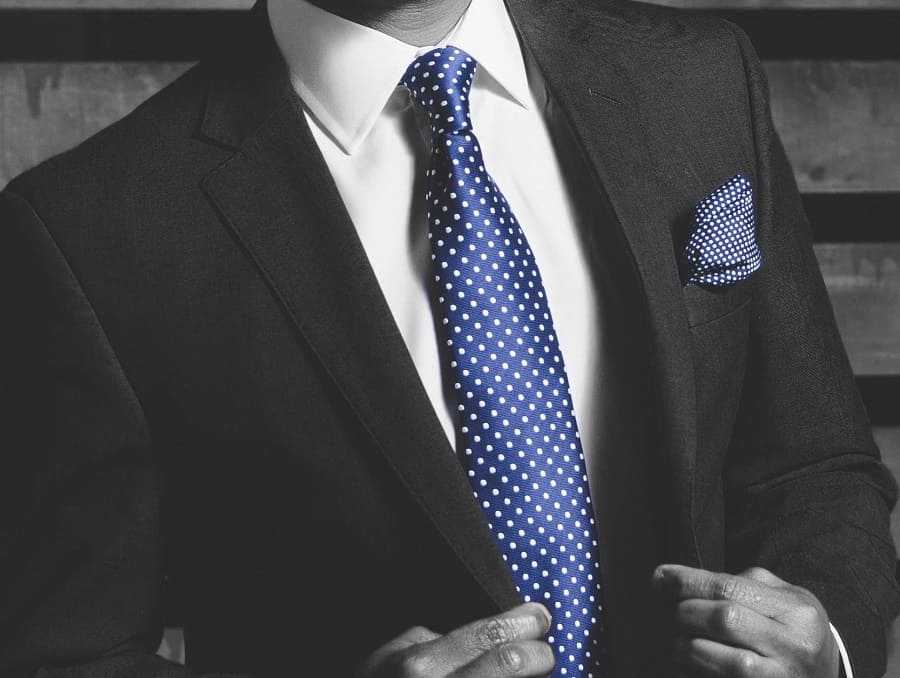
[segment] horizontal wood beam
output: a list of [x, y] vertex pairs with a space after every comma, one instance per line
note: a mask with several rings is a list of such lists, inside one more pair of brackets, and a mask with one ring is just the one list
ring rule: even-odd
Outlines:
[[730, 9], [787, 10], [833, 10], [856, 9], [897, 9], [897, 0], [641, 0], [649, 3], [673, 7], [711, 11]]
[[0, 186], [24, 170], [51, 156], [66, 150], [119, 119], [186, 70], [188, 63], [87, 63], [68, 64], [54, 63], [0, 64]]
[[[137, 10], [179, 10], [220, 9], [225, 10], [246, 9], [252, 6], [254, 0], [0, 0], [0, 9], [24, 9], [45, 10], [50, 9]], [[745, 9], [823, 9], [827, 10], [846, 9], [894, 9], [897, 5], [896, 0], [644, 0], [655, 4], [679, 8], [708, 10]]]
[[[772, 61], [765, 64], [771, 95], [773, 117], [793, 163], [801, 187], [805, 192], [900, 191], [900, 62], [805, 61]], [[900, 31], [895, 41], [900, 45]]]
[[128, 10], [91, 11], [71, 10], [0, 10], [0, 61], [24, 61], [45, 62], [68, 61], [193, 61], [231, 44], [246, 19], [243, 12], [212, 10]]
[[889, 427], [900, 426], [900, 376], [887, 375], [879, 376], [857, 377], [857, 382], [871, 422], [873, 426]]
[[92, 10], [237, 10], [249, 9], [253, 4], [255, 0], [0, 0], [0, 9], [55, 10], [69, 10], [73, 9]]
[[859, 193], [805, 193], [803, 197], [804, 207], [812, 228], [814, 240], [821, 243], [870, 243], [893, 242], [900, 240], [900, 192], [883, 193], [875, 192], [861, 192]]
[[[775, 62], [765, 63], [772, 93], [773, 115], [795, 169], [800, 188], [807, 196], [807, 206], [819, 241], [880, 241], [900, 238], [900, 62]], [[0, 63], [0, 185], [40, 160], [67, 149], [129, 112], [132, 108], [183, 72], [189, 64], [174, 62], [82, 63]]]
[[[75, 10], [67, 3], [65, 9], [46, 9], [41, 11], [19, 8], [0, 8], [0, 61], [195, 60], [224, 45], [234, 43], [228, 39], [242, 24], [243, 12], [208, 8], [205, 0], [197, 8], [113, 9], [96, 9], [89, 4]], [[890, 9], [850, 9], [846, 10], [790, 9], [771, 10], [715, 8], [717, 14], [738, 24], [746, 30], [764, 59], [846, 59], [869, 60], [900, 59], [900, 8]]]
[[[839, 244], [816, 244], [815, 250], [842, 336], [856, 374], [866, 376], [885, 376], [900, 375], [900, 243]], [[871, 382], [866, 386], [874, 402], [881, 393], [891, 397], [883, 404], [893, 403], [893, 424], [900, 425], [900, 381], [890, 384]], [[879, 418], [883, 419], [891, 413], [887, 411]]]
[[900, 10], [895, 2], [890, 9], [853, 9], [849, 10], [827, 9], [811, 9], [807, 10], [785, 9], [766, 11], [751, 9], [715, 9], [714, 13], [740, 26], [748, 35], [761, 58], [772, 60], [805, 59], [824, 60], [889, 60], [900, 59]]

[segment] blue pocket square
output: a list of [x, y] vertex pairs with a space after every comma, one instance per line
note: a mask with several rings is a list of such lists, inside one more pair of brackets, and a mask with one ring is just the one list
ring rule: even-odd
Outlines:
[[756, 221], [753, 185], [744, 174], [737, 174], [697, 204], [693, 217], [692, 232], [682, 254], [687, 279], [685, 284], [721, 288], [747, 278], [761, 267], [761, 254], [756, 241]]

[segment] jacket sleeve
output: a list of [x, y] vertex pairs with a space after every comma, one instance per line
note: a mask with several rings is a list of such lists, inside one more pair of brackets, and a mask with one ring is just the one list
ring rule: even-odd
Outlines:
[[885, 630], [900, 609], [900, 593], [895, 577], [896, 555], [889, 528], [890, 511], [896, 500], [897, 484], [882, 464], [834, 317], [812, 246], [810, 228], [803, 211], [794, 176], [772, 122], [765, 74], [746, 36], [734, 30], [745, 66], [757, 159], [758, 235], [764, 263], [757, 275], [751, 311], [750, 348], [739, 416], [725, 472], [728, 535], [727, 556], [729, 570], [736, 571], [755, 565], [766, 567], [787, 581], [810, 590], [820, 599], [847, 647], [856, 678], [880, 677], [885, 669]]
[[0, 424], [2, 467], [0, 474], [0, 675], [11, 678], [111, 678], [115, 677], [184, 678], [188, 671], [155, 655], [163, 627], [159, 613], [161, 536], [159, 513], [159, 480], [143, 410], [90, 304], [73, 273], [37, 214], [24, 199], [9, 190], [0, 194], [0, 306], [5, 321], [0, 336]]

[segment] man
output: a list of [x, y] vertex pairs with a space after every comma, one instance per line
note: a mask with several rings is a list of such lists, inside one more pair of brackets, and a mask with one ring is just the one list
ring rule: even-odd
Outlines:
[[[764, 75], [744, 35], [720, 20], [622, 2], [439, 0], [305, 4], [299, 0], [260, 2], [226, 53], [200, 65], [116, 126], [12, 182], [2, 196], [5, 408], [1, 667], [3, 676], [361, 675], [366, 676], [801, 676], [880, 676], [884, 666], [884, 630], [899, 608], [888, 519], [896, 488], [878, 457], [817, 269], [793, 179], [769, 116]], [[156, 658], [164, 594], [180, 601], [188, 667]], [[476, 362], [491, 348], [464, 353], [494, 326], [532, 373]], [[464, 316], [493, 293], [464, 297], [479, 261], [522, 318], [492, 297], [483, 325]], [[497, 411], [502, 403], [542, 436], [546, 446]], [[740, 260], [696, 276], [713, 251], [730, 257]], [[523, 398], [533, 377], [552, 411]], [[452, 225], [460, 213], [471, 235]]]

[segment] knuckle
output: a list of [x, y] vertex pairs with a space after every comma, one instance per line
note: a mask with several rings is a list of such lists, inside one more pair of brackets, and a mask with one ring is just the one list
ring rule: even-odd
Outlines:
[[715, 621], [720, 631], [730, 635], [739, 629], [742, 625], [744, 616], [741, 607], [737, 605], [729, 604], [720, 608], [715, 617]]
[[511, 624], [508, 620], [500, 618], [492, 618], [487, 621], [480, 630], [479, 637], [480, 644], [485, 648], [507, 643], [513, 640], [514, 630]]
[[729, 576], [721, 578], [713, 582], [713, 590], [718, 598], [724, 600], [736, 600], [740, 591], [740, 585], [738, 579]]
[[791, 584], [785, 587], [799, 597], [807, 600], [811, 599], [815, 599], [815, 596], [807, 589], [801, 586]]
[[804, 636], [799, 639], [795, 646], [795, 655], [799, 663], [803, 666], [810, 666], [816, 664], [823, 649], [823, 645], [819, 640], [809, 636]]
[[754, 566], [746, 570], [744, 574], [749, 578], [763, 581], [771, 579], [772, 573], [768, 570], [762, 567]]
[[760, 666], [758, 656], [750, 652], [744, 651], [739, 651], [737, 655], [735, 664], [736, 670], [736, 676], [739, 676], [740, 678], [757, 676]]
[[433, 631], [423, 626], [418, 625], [409, 628], [399, 637], [410, 640], [414, 642], [420, 642], [424, 639], [431, 639], [436, 635]]
[[799, 627], [808, 630], [816, 629], [821, 621], [820, 611], [816, 605], [808, 601], [801, 601], [794, 610], [794, 617]]
[[395, 674], [400, 678], [423, 678], [427, 676], [431, 676], [434, 668], [431, 664], [431, 660], [427, 656], [413, 648], [410, 648], [394, 655], [394, 664]]

